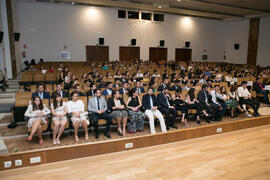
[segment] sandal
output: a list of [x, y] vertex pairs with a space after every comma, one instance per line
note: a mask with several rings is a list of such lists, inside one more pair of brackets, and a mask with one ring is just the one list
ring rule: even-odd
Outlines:
[[61, 142], [58, 138], [56, 141], [57, 144], [61, 144]]
[[30, 136], [30, 134], [27, 138], [28, 141], [31, 142], [33, 137]]
[[44, 145], [43, 139], [39, 139], [39, 143], [41, 147], [42, 146]]
[[53, 145], [56, 145], [58, 143], [56, 142], [58, 141], [54, 140], [52, 141]]
[[74, 138], [75, 142], [79, 142], [79, 140], [78, 136], [75, 136], [75, 140]]

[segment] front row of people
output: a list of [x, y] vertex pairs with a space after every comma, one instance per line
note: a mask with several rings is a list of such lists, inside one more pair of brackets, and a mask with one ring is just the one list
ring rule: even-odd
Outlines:
[[[52, 112], [53, 132], [53, 144], [60, 144], [60, 138], [66, 126], [67, 120], [67, 112], [71, 117], [71, 121], [74, 128], [74, 140], [78, 143], [78, 129], [82, 126], [85, 133], [85, 140], [89, 140], [88, 131], [89, 119], [88, 112], [94, 124], [95, 138], [98, 139], [99, 135], [98, 123], [100, 119], [106, 120], [106, 129], [104, 134], [107, 138], [111, 138], [110, 133], [110, 127], [112, 119], [116, 120], [118, 125], [118, 134], [122, 136], [126, 136], [126, 130], [128, 115], [130, 120], [127, 130], [130, 133], [142, 132], [144, 128], [145, 116], [149, 119], [150, 130], [151, 134], [156, 134], [155, 128], [154, 117], [158, 119], [160, 123], [161, 131], [166, 132], [171, 127], [177, 129], [174, 122], [179, 110], [182, 114], [182, 122], [186, 125], [189, 118], [188, 109], [196, 109], [196, 120], [199, 125], [201, 121], [201, 116], [204, 116], [206, 122], [215, 121], [221, 121], [228, 106], [231, 112], [232, 117], [237, 106], [240, 111], [248, 113], [247, 105], [251, 106], [254, 111], [254, 116], [259, 116], [258, 109], [260, 104], [252, 100], [246, 82], [242, 82], [242, 86], [237, 89], [233, 88], [227, 95], [225, 87], [215, 86], [211, 92], [208, 84], [204, 84], [196, 99], [195, 94], [195, 88], [190, 88], [185, 99], [183, 99], [181, 89], [176, 90], [175, 94], [170, 94], [167, 88], [162, 88], [161, 92], [156, 97], [153, 93], [153, 88], [149, 87], [147, 92], [141, 100], [138, 94], [138, 90], [135, 88], [130, 91], [130, 95], [126, 103], [122, 99], [118, 90], [112, 92], [112, 97], [108, 98], [108, 104], [103, 96], [102, 98], [101, 89], [94, 89], [94, 96], [88, 101], [88, 111], [86, 111], [84, 104], [78, 97], [77, 92], [72, 92], [70, 96], [71, 100], [66, 103], [62, 101], [61, 94], [56, 94], [53, 99], [50, 110], [42, 102], [41, 98], [38, 96], [33, 97], [32, 101], [29, 105], [25, 114], [29, 119], [27, 124], [28, 128], [32, 128], [27, 140], [31, 141], [36, 132], [39, 139], [39, 144], [43, 146], [42, 131], [42, 125], [47, 123], [48, 115]], [[123, 126], [120, 125], [123, 121]]]

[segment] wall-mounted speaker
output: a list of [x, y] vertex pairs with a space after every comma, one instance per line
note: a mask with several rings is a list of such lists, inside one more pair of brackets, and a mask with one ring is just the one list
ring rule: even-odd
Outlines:
[[0, 43], [2, 43], [3, 38], [3, 34], [4, 34], [1, 30], [0, 33]]
[[99, 45], [104, 45], [104, 38], [99, 38]]
[[14, 38], [15, 42], [19, 41], [20, 37], [20, 33], [14, 33]]
[[160, 40], [160, 47], [163, 47], [165, 44], [165, 40]]
[[235, 50], [239, 50], [240, 46], [239, 44], [234, 44], [234, 48]]
[[134, 46], [136, 45], [136, 39], [131, 39], [131, 45]]
[[188, 48], [190, 47], [190, 42], [188, 41], [185, 42], [185, 47]]

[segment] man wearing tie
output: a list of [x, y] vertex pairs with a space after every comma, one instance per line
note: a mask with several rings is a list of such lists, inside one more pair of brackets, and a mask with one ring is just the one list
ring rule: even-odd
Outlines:
[[158, 109], [158, 101], [156, 97], [153, 93], [153, 89], [154, 88], [150, 87], [148, 89], [148, 94], [145, 94], [143, 97], [142, 101], [142, 105], [145, 110], [145, 115], [148, 117], [150, 126], [150, 130], [151, 134], [155, 134], [156, 133], [154, 123], [154, 116], [156, 116], [160, 122], [161, 130], [162, 132], [166, 132], [167, 131], [166, 128], [165, 121], [162, 114], [161, 113]]
[[257, 96], [258, 94], [262, 94], [264, 97], [264, 102], [269, 104], [268, 93], [265, 89], [264, 91], [265, 85], [261, 83], [260, 78], [256, 78], [256, 82], [253, 83], [253, 88], [256, 92]]
[[58, 94], [60, 94], [62, 98], [67, 98], [69, 96], [68, 92], [63, 90], [62, 85], [61, 83], [58, 83], [56, 87], [57, 90], [52, 93], [52, 98], [56, 96]]
[[168, 78], [164, 78], [162, 84], [158, 87], [158, 91], [162, 91], [163, 90], [167, 87], [169, 82]]
[[101, 97], [101, 90], [99, 89], [95, 89], [94, 92], [94, 97], [89, 100], [88, 109], [88, 111], [92, 113], [92, 118], [94, 122], [95, 134], [95, 138], [97, 139], [99, 138], [98, 121], [100, 119], [106, 119], [107, 121], [105, 135], [107, 138], [111, 138], [110, 134], [109, 134], [111, 122], [111, 118], [109, 114], [105, 111], [107, 111], [107, 105], [106, 101], [104, 97]]
[[138, 92], [138, 94], [144, 93], [145, 91], [143, 87], [141, 87], [141, 83], [142, 82], [138, 81], [136, 83], [136, 88]]
[[124, 94], [128, 94], [129, 93], [129, 89], [128, 84], [129, 83], [125, 82], [124, 81], [123, 86], [120, 90], [119, 88], [119, 93], [123, 95]]
[[90, 87], [91, 89], [88, 91], [86, 93], [87, 96], [94, 96], [94, 91], [96, 88], [96, 84], [92, 83], [91, 82]]
[[[167, 129], [168, 131], [170, 127], [172, 127], [176, 129], [179, 127], [175, 126], [175, 121], [177, 113], [177, 111], [174, 106], [172, 106], [170, 102], [171, 98], [169, 93], [168, 92], [168, 87], [169, 89], [168, 85], [167, 87], [163, 89], [162, 87], [161, 91], [163, 91], [159, 93], [157, 99], [158, 97], [159, 109], [164, 115], [165, 113], [166, 119], [166, 123]], [[172, 116], [171, 121], [170, 118], [170, 113]]]
[[32, 99], [37, 96], [38, 96], [42, 99], [50, 99], [50, 95], [49, 92], [45, 92], [44, 89], [45, 91], [45, 85], [41, 84], [39, 85], [38, 86], [38, 91], [33, 93], [32, 95]]

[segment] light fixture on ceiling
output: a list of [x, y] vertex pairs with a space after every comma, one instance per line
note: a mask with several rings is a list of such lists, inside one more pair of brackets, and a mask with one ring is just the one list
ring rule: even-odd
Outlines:
[[179, 2], [182, 0], [177, 0]]
[[74, 5], [76, 3], [73, 2], [70, 4]]
[[162, 8], [161, 4], [160, 6], [159, 4], [158, 8]]

